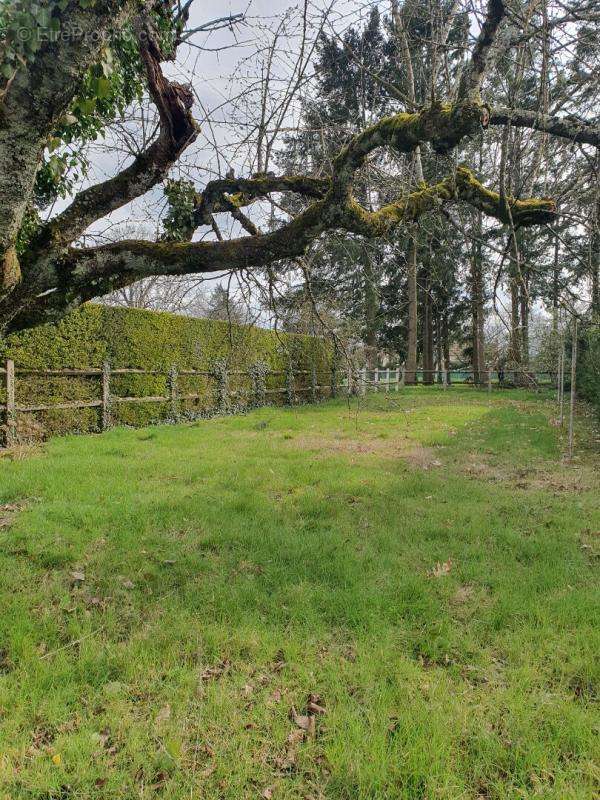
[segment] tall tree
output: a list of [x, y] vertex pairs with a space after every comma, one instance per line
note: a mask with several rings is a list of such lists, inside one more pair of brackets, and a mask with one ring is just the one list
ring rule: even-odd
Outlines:
[[[87, 300], [155, 274], [175, 275], [237, 269], [248, 270], [302, 255], [313, 241], [331, 229], [368, 238], [389, 236], [401, 224], [413, 224], [424, 214], [462, 201], [518, 228], [554, 221], [555, 205], [549, 198], [521, 200], [487, 190], [467, 167], [450, 167], [433, 181], [372, 208], [361, 196], [356, 178], [376, 152], [410, 153], [427, 145], [439, 154], [446, 154], [490, 124], [532, 128], [598, 146], [600, 131], [596, 126], [555, 115], [538, 115], [526, 109], [494, 108], [482, 101], [481, 90], [501, 22], [507, 14], [503, 0], [488, 0], [482, 25], [454, 92], [445, 96], [446, 103], [429, 100], [423, 107], [383, 117], [349, 139], [321, 175], [263, 175], [250, 178], [229, 177], [209, 182], [194, 198], [185, 237], [177, 242], [129, 240], [89, 247], [76, 244], [91, 224], [155, 187], [197, 135], [198, 127], [192, 116], [193, 92], [164, 75], [160, 62], [173, 57], [184, 33], [189, 4], [154, 3], [147, 0], [49, 0], [35, 5], [21, 0], [3, 7], [0, 28], [3, 40], [0, 130], [0, 329], [6, 333], [54, 319]], [[67, 209], [45, 221], [29, 219], [41, 176], [61, 175], [61, 186], [79, 162], [81, 141], [100, 132], [143, 83], [158, 111], [159, 123], [155, 140], [117, 175], [76, 193]], [[286, 192], [312, 199], [302, 212], [271, 232], [261, 236], [244, 211], [258, 199]], [[214, 213], [230, 213], [250, 234], [232, 239], [190, 240], [197, 229], [214, 230]], [[26, 41], [18, 32], [26, 25], [33, 33]], [[73, 156], [61, 149], [67, 141]], [[68, 27], [69, 35], [55, 35]]]

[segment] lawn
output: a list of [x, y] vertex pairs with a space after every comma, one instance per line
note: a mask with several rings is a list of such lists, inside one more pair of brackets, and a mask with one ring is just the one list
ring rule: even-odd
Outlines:
[[598, 690], [599, 614], [600, 459], [589, 420], [579, 419], [577, 459], [567, 465], [550, 395], [435, 388], [286, 410], [266, 408], [245, 415], [140, 430], [118, 429], [103, 435], [62, 438], [0, 460], [0, 798], [14, 800], [167, 798], [309, 800], [595, 798], [600, 788]]

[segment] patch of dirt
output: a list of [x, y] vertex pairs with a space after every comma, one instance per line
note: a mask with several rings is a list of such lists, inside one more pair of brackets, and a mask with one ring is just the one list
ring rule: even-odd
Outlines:
[[316, 451], [316, 455], [320, 457], [326, 457], [332, 454], [349, 455], [353, 461], [355, 457], [370, 456], [374, 455], [392, 459], [401, 458], [412, 466], [419, 469], [428, 469], [441, 466], [441, 462], [437, 457], [435, 450], [425, 447], [406, 437], [386, 437], [372, 436], [360, 438], [322, 435], [296, 436], [289, 444], [296, 449]]
[[482, 480], [505, 483], [518, 489], [529, 490], [549, 490], [556, 494], [564, 492], [577, 493], [589, 491], [600, 487], [600, 482], [594, 470], [587, 467], [558, 463], [552, 464], [548, 463], [547, 467], [535, 466], [513, 469], [504, 466], [486, 463], [482, 458], [481, 454], [472, 453], [463, 467], [463, 473], [470, 477]]
[[11, 503], [0, 505], [0, 530], [10, 527], [16, 515], [21, 511], [25, 509], [26, 505], [24, 502], [19, 502], [15, 503]]
[[580, 535], [580, 546], [582, 550], [588, 557], [592, 561], [600, 559], [600, 530], [593, 530], [590, 528], [585, 528]]

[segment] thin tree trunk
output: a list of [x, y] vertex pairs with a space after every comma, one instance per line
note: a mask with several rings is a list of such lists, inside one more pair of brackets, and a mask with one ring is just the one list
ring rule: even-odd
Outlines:
[[554, 250], [552, 285], [552, 328], [554, 337], [558, 336], [559, 320], [559, 279], [560, 275], [559, 258], [559, 247], [558, 220], [555, 225]]
[[479, 385], [484, 382], [485, 363], [484, 348], [484, 296], [483, 273], [481, 240], [482, 226], [482, 216], [480, 211], [476, 217], [476, 224], [475, 229], [476, 237], [473, 241], [471, 255], [471, 297], [472, 319], [472, 353], [474, 377], [474, 383]]
[[447, 375], [447, 382], [449, 385], [451, 381], [450, 368], [450, 342], [449, 333], [448, 314], [446, 309], [442, 315], [442, 337], [444, 361], [444, 365]]
[[364, 273], [364, 311], [365, 333], [365, 340], [367, 360], [369, 368], [372, 369], [376, 367], [378, 358], [377, 335], [377, 322], [378, 300], [377, 291], [375, 283], [374, 274], [370, 257], [367, 255]]
[[405, 385], [416, 384], [417, 352], [417, 330], [418, 326], [417, 317], [417, 305], [418, 301], [417, 292], [417, 244], [415, 235], [411, 235], [409, 241], [407, 260], [407, 281], [408, 303], [408, 326], [406, 367], [405, 376]]
[[433, 321], [430, 278], [428, 274], [423, 291], [423, 383], [429, 385], [433, 384], [434, 380], [433, 369]]
[[522, 271], [520, 287], [520, 315], [521, 337], [521, 361], [523, 369], [526, 370], [529, 368], [529, 309], [528, 274]]
[[441, 315], [438, 313], [435, 320], [436, 357], [437, 367], [437, 382], [441, 385], [443, 382], [444, 363], [443, 352], [443, 346], [441, 324]]
[[594, 213], [590, 252], [591, 292], [591, 315], [593, 323], [600, 325], [600, 149], [597, 149], [595, 162], [596, 172], [596, 193]]
[[520, 319], [520, 275], [518, 241], [512, 233], [511, 238], [510, 248], [512, 252], [510, 260], [510, 269], [509, 280], [511, 307], [511, 319], [509, 349], [509, 358], [511, 367], [518, 370], [521, 365], [521, 342]]

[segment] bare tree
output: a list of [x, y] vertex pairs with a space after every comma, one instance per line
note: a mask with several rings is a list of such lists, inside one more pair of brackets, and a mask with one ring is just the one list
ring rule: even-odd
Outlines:
[[[311, 242], [332, 229], [366, 237], [387, 236], [396, 226], [416, 223], [424, 213], [436, 212], [462, 201], [516, 229], [554, 221], [556, 204], [549, 198], [521, 200], [486, 188], [466, 166], [455, 167], [428, 185], [422, 185], [374, 209], [362, 207], [353, 194], [354, 177], [377, 149], [388, 148], [400, 153], [413, 153], [427, 145], [440, 155], [448, 154], [464, 140], [494, 125], [531, 128], [582, 143], [600, 145], [600, 129], [593, 124], [516, 108], [495, 108], [482, 100], [481, 90], [507, 9], [503, 0], [488, 0], [481, 26], [454, 94], [444, 103], [435, 98], [423, 107], [381, 119], [352, 138], [334, 159], [326, 176], [261, 174], [246, 178], [232, 176], [209, 181], [203, 191], [194, 195], [188, 240], [175, 242], [132, 239], [91, 246], [77, 245], [89, 226], [156, 187], [199, 134], [192, 113], [193, 91], [165, 76], [160, 63], [174, 54], [164, 49], [153, 20], [154, 4], [127, 0], [104, 0], [84, 8], [75, 0], [52, 7], [52, 29], [69, 28], [69, 36], [48, 37], [26, 58], [9, 60], [2, 88], [0, 136], [0, 262], [1, 266], [0, 327], [5, 333], [55, 319], [84, 301], [157, 275], [175, 276], [236, 270], [247, 272], [302, 255]], [[104, 56], [109, 37], [127, 29], [134, 32], [134, 47], [158, 115], [156, 137], [118, 175], [79, 191], [65, 210], [41, 224], [24, 240], [22, 230], [48, 142], [69, 116], [75, 101], [85, 119], [85, 104], [79, 98], [83, 82]], [[268, 233], [261, 233], [245, 213], [254, 203], [283, 194], [292, 193], [310, 200], [308, 207]], [[215, 224], [215, 214], [230, 214], [250, 235], [225, 239]], [[188, 35], [177, 4], [170, 11], [175, 49]], [[304, 54], [297, 62], [295, 85], [299, 85], [308, 66]], [[266, 117], [259, 131], [264, 164], [270, 147], [265, 137]], [[190, 237], [200, 230], [213, 231], [216, 238], [192, 241]], [[285, 116], [285, 106], [274, 120], [277, 128]], [[105, 91], [101, 78], [96, 79], [96, 93]]]

